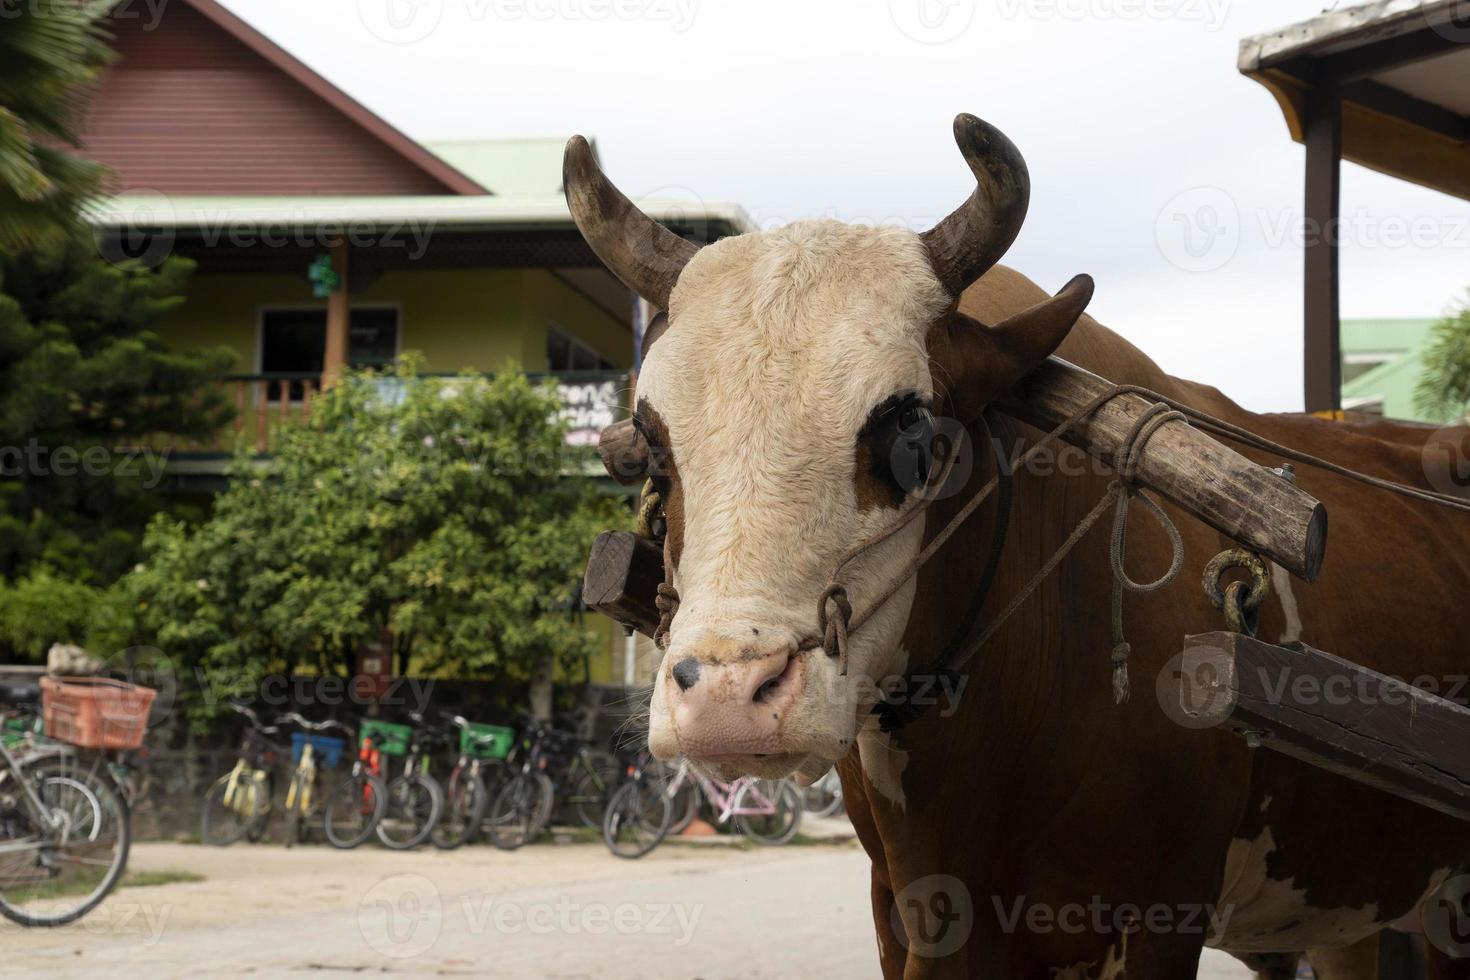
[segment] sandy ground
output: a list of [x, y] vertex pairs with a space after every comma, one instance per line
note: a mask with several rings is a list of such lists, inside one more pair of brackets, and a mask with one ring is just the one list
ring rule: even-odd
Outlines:
[[[392, 853], [372, 846], [348, 853], [315, 846], [288, 851], [272, 845], [237, 845], [227, 850], [171, 843], [135, 846], [129, 866], [136, 871], [194, 871], [206, 880], [121, 889], [84, 921], [62, 929], [27, 931], [0, 925], [4, 976], [190, 978], [207, 975], [270, 977], [314, 971], [376, 974], [669, 980], [798, 977], [807, 980], [877, 977], [875, 938], [868, 903], [868, 862], [856, 844], [849, 842], [748, 850], [716, 846], [666, 845], [638, 862], [618, 861], [597, 844], [538, 845], [507, 854], [480, 845], [451, 852]], [[1203, 976], [1212, 980], [1247, 980], [1248, 974], [1226, 957], [1208, 952]]]

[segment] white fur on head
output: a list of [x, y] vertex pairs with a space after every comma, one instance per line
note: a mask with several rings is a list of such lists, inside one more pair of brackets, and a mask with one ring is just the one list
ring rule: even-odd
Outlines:
[[[647, 401], [665, 424], [683, 495], [683, 546], [673, 579], [681, 597], [665, 661], [675, 664], [712, 640], [749, 637], [758, 628], [762, 641], [796, 643], [815, 634], [817, 600], [838, 557], [889, 523], [896, 511], [882, 506], [860, 511], [854, 487], [855, 443], [870, 410], [896, 393], [934, 394], [924, 336], [952, 301], [935, 276], [919, 236], [903, 228], [852, 226], [833, 221], [803, 221], [772, 231], [729, 238], [704, 248], [686, 265], [670, 300], [670, 327], [650, 350], [638, 382], [638, 399]], [[836, 760], [852, 745], [861, 699], [885, 673], [906, 624], [914, 590], [911, 582], [852, 638], [846, 679], [820, 650], [810, 651], [805, 687], [784, 728], [787, 752]], [[845, 575], [854, 608], [862, 608], [890, 572], [918, 551], [923, 522], [917, 521]], [[651, 735], [655, 743], [672, 738], [661, 669], [652, 705]]]

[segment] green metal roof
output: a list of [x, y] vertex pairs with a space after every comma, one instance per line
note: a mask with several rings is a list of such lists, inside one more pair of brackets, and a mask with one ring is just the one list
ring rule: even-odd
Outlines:
[[1383, 352], [1405, 352], [1418, 347], [1428, 334], [1435, 321], [1431, 319], [1359, 319], [1341, 321], [1341, 349], [1344, 354]]
[[562, 185], [562, 163], [567, 137], [549, 137], [467, 141], [429, 142], [425, 147], [455, 168], [489, 189], [494, 195], [520, 197], [537, 197], [561, 194]]

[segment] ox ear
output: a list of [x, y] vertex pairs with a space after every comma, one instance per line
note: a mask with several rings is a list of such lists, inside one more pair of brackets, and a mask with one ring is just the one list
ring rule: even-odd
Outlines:
[[964, 423], [977, 418], [986, 406], [1054, 352], [1068, 335], [1085, 311], [1093, 295], [1094, 283], [1090, 276], [1082, 275], [1073, 279], [1053, 298], [991, 327], [957, 311], [951, 316], [948, 335], [950, 345], [948, 371], [952, 378], [949, 394], [950, 410]]

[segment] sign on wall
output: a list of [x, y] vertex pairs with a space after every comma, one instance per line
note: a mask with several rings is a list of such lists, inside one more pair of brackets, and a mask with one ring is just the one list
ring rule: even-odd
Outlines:
[[595, 447], [602, 430], [616, 421], [623, 415], [622, 390], [626, 383], [625, 377], [581, 381], [568, 380], [559, 382], [558, 387], [563, 406], [561, 417], [567, 421], [569, 426], [566, 439], [568, 445]]

